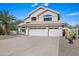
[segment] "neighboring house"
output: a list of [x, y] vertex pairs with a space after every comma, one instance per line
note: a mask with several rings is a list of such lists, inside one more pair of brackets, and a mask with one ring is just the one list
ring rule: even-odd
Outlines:
[[39, 7], [31, 12], [28, 16], [29, 17], [25, 18], [24, 23], [19, 24], [18, 27], [18, 32], [19, 34], [23, 34], [33, 36], [62, 36], [63, 34], [63, 29], [62, 31], [63, 23], [60, 22], [60, 13], [56, 11], [52, 10], [48, 8], [42, 7], [43, 6]]

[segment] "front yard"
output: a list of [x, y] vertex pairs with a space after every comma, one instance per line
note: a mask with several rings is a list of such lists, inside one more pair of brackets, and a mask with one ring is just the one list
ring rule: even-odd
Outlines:
[[0, 40], [2, 40], [12, 38], [19, 36], [17, 35], [0, 35]]
[[79, 56], [79, 39], [73, 40], [73, 44], [69, 44], [68, 42], [69, 42], [67, 39], [63, 38], [59, 41], [59, 56]]

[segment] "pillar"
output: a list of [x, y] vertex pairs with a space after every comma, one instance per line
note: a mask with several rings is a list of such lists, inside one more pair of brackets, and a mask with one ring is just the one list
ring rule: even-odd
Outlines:
[[47, 36], [49, 36], [49, 27], [46, 27], [47, 32]]
[[22, 33], [21, 32], [21, 28], [19, 26], [18, 30], [18, 34]]
[[26, 31], [25, 35], [29, 35], [29, 29], [30, 28], [26, 27]]
[[63, 32], [64, 29], [61, 27], [59, 27], [59, 31], [61, 31], [59, 35], [59, 36], [63, 36], [64, 33]]

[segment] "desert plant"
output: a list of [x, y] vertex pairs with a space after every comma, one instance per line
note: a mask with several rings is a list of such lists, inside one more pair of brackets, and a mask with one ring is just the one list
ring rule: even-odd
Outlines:
[[73, 40], [77, 39], [76, 38], [76, 31], [74, 30], [72, 30], [68, 32], [66, 36], [66, 37], [71, 45], [72, 43], [73, 45]]

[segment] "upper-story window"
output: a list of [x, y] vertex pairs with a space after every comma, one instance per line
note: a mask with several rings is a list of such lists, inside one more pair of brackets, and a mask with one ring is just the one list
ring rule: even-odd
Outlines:
[[32, 21], [36, 21], [36, 17], [32, 17], [31, 19]]
[[52, 15], [44, 15], [44, 21], [52, 21]]
[[58, 14], [58, 20], [60, 20], [60, 14]]

